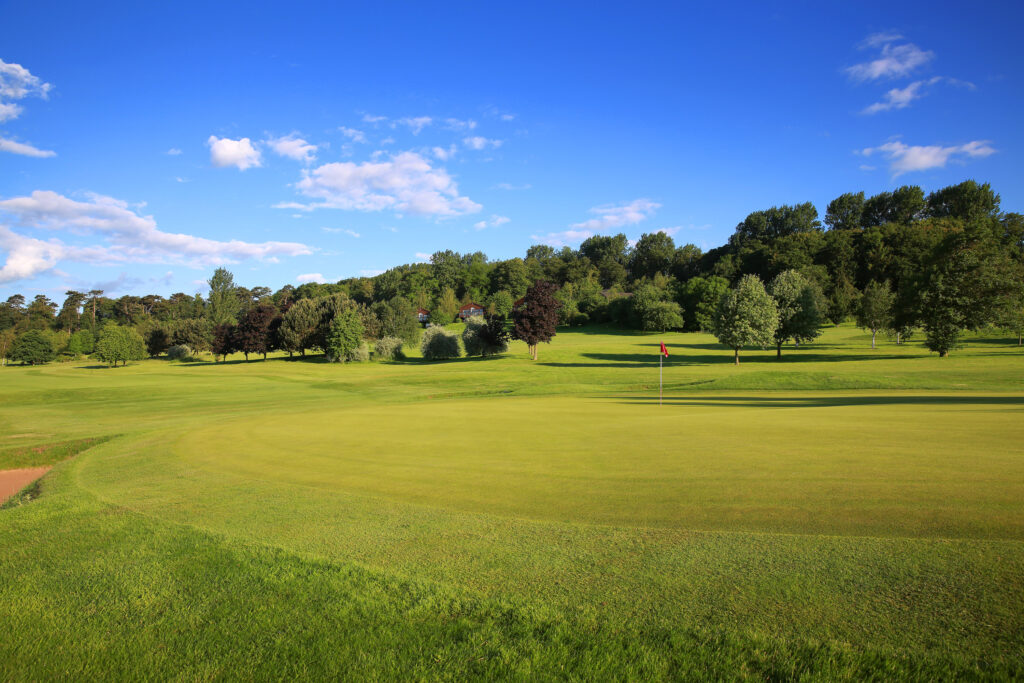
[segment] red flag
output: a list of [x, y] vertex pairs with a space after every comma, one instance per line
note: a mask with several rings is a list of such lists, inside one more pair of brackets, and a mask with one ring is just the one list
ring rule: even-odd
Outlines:
[[668, 358], [668, 352], [664, 342], [661, 342], [660, 353], [664, 355], [664, 357]]

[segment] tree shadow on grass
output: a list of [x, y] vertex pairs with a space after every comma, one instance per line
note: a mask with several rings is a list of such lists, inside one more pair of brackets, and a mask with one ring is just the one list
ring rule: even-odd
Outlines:
[[[662, 401], [664, 405], [691, 407], [773, 407], [782, 408], [805, 407], [830, 407], [892, 405], [951, 405], [1024, 406], [1024, 396], [921, 395], [883, 395], [858, 396], [803, 396], [791, 397], [769, 396], [693, 396], [666, 396]], [[619, 403], [636, 405], [657, 404], [659, 400], [657, 396], [637, 395], [612, 397], [608, 399]]]
[[[741, 364], [764, 364], [781, 366], [785, 365], [811, 363], [907, 359], [907, 355], [894, 355], [881, 353], [861, 354], [836, 354], [814, 353], [794, 350], [778, 359], [773, 353], [750, 351], [747, 356], [741, 350], [740, 358]], [[579, 354], [592, 362], [561, 362], [545, 361], [538, 364], [556, 367], [603, 367], [640, 368], [655, 367], [659, 365], [657, 348], [652, 346], [652, 352], [641, 354], [590, 353]], [[673, 348], [669, 348], [670, 357], [664, 361], [664, 367], [699, 365], [712, 365], [733, 364], [732, 352], [720, 346], [709, 345], [710, 348], [718, 350], [718, 354], [691, 354], [679, 352], [673, 354]], [[684, 349], [693, 349], [691, 345]]]

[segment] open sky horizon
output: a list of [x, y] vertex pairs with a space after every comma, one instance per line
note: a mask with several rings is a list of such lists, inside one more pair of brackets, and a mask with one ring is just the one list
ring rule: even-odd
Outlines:
[[828, 202], [843, 192], [879, 193], [910, 183], [930, 191], [968, 179], [991, 183], [1006, 211], [1024, 212], [1022, 59], [1016, 36], [1024, 11], [1019, 4], [889, 3], [740, 3], [719, 7], [666, 3], [518, 3], [512, 8], [479, 3], [326, 5], [249, 3], [240, 9], [208, 4], [0, 2], [0, 296], [43, 293], [59, 301], [66, 289], [102, 289], [111, 295], [202, 291], [216, 266], [228, 266], [239, 285], [271, 287], [375, 274], [446, 249], [511, 259], [537, 243], [574, 247], [591, 234], [669, 232], [677, 245], [720, 246], [749, 212], [811, 200], [823, 217]]

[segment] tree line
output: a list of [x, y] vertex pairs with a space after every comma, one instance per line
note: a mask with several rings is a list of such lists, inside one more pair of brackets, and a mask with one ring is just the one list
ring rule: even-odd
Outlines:
[[[631, 330], [718, 330], [722, 300], [750, 275], [780, 294], [772, 298], [784, 313], [796, 304], [781, 303], [784, 289], [792, 290], [797, 276], [805, 310], [815, 309], [823, 322], [838, 323], [853, 317], [874, 335], [883, 330], [902, 341], [922, 329], [929, 347], [943, 355], [956, 347], [963, 332], [994, 325], [1020, 336], [1024, 326], [1024, 216], [1001, 212], [999, 195], [988, 185], [970, 180], [929, 193], [912, 184], [868, 197], [862, 192], [842, 194], [829, 203], [822, 220], [811, 202], [750, 212], [737, 226], [726, 244], [705, 252], [693, 244], [676, 246], [671, 236], [660, 232], [645, 234], [632, 246], [624, 234], [591, 236], [576, 249], [533, 245], [522, 258], [492, 261], [482, 253], [435, 252], [429, 262], [400, 265], [376, 276], [279, 288], [238, 286], [225, 268], [214, 272], [207, 297], [186, 294], [106, 297], [102, 291], [68, 291], [61, 306], [40, 294], [30, 301], [16, 294], [0, 305], [0, 357], [16, 338], [33, 329], [51, 337], [57, 353], [84, 353], [110, 323], [135, 329], [153, 354], [181, 345], [197, 352], [263, 354], [277, 348], [301, 354], [313, 349], [325, 352], [337, 311], [351, 308], [361, 324], [363, 340], [402, 339], [411, 344], [419, 334], [416, 309], [426, 309], [433, 324], [451, 323], [463, 303], [478, 302], [490, 316], [511, 320], [514, 306], [538, 280], [553, 283], [559, 324], [612, 323]], [[780, 347], [775, 330], [767, 344]]]

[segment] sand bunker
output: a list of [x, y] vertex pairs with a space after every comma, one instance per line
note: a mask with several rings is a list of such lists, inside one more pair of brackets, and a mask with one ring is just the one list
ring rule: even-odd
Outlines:
[[48, 466], [40, 467], [6, 470], [0, 471], [0, 504], [35, 480], [41, 477], [52, 468]]

